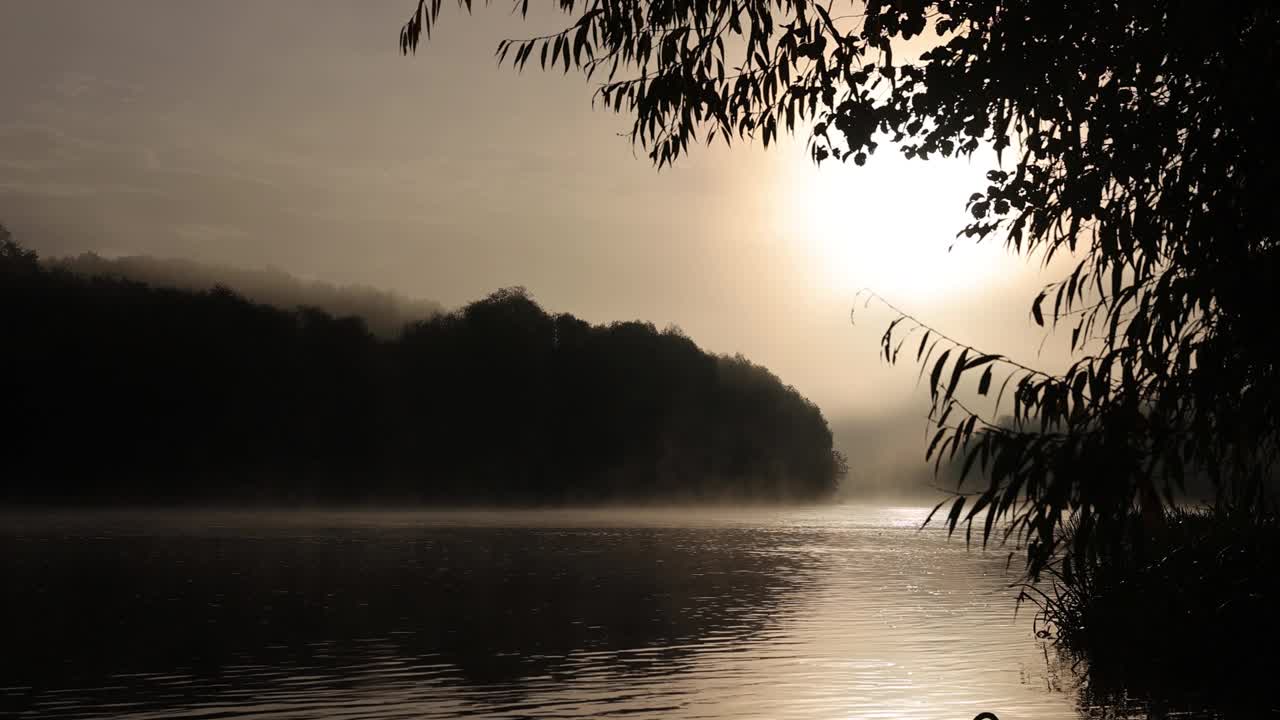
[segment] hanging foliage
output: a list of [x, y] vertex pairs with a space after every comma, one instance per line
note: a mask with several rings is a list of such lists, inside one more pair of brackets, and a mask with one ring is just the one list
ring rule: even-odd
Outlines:
[[[813, 159], [863, 162], [887, 141], [909, 158], [951, 157], [993, 147], [998, 161], [967, 201], [972, 220], [958, 235], [972, 239], [1001, 238], [1012, 251], [1044, 259], [1070, 255], [1072, 270], [1032, 300], [1032, 321], [1069, 330], [1076, 361], [1063, 375], [1048, 374], [945, 337], [901, 311], [883, 338], [886, 361], [895, 362], [909, 335], [931, 389], [936, 432], [927, 451], [937, 462], [962, 461], [965, 472], [945, 517], [949, 529], [979, 527], [984, 542], [999, 532], [1027, 543], [1032, 577], [1061, 555], [1065, 524], [1073, 524], [1067, 562], [1121, 536], [1135, 507], [1153, 517], [1195, 475], [1212, 479], [1220, 503], [1253, 514], [1268, 512], [1277, 447], [1278, 390], [1273, 313], [1278, 303], [1275, 188], [1280, 186], [1271, 107], [1279, 91], [1280, 7], [1272, 3], [1056, 3], [1028, 0], [813, 2], [806, 0], [559, 0], [556, 6], [572, 20], [560, 33], [499, 43], [496, 56], [505, 64], [579, 70], [599, 81], [594, 101], [633, 118], [630, 136], [659, 167], [672, 163], [698, 142], [773, 141], [783, 132], [805, 132]], [[443, 0], [420, 0], [400, 36], [401, 51], [412, 53], [440, 22]]]

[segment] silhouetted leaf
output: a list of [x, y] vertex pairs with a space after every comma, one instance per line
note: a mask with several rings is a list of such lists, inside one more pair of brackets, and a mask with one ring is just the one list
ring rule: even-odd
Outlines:
[[988, 365], [981, 376], [978, 388], [979, 395], [986, 395], [989, 390], [992, 378], [992, 366]]
[[930, 378], [929, 382], [931, 395], [936, 397], [938, 393], [939, 381], [945, 365], [951, 350], [948, 349], [941, 355], [935, 363], [933, 369], [930, 374]]
[[1043, 291], [1034, 299], [1032, 306], [1032, 314], [1037, 325], [1044, 326], [1044, 317], [1041, 309], [1041, 305], [1047, 294]]
[[964, 348], [954, 365], [953, 371], [944, 396], [946, 398], [951, 398], [954, 394], [961, 376], [967, 368], [966, 361], [968, 353], [968, 348]]

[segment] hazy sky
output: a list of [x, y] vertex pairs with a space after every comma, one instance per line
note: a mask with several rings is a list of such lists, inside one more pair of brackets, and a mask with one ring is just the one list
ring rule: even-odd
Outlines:
[[965, 222], [964, 201], [982, 182], [992, 160], [909, 162], [884, 149], [863, 168], [810, 164], [800, 139], [790, 146], [699, 149], [674, 169], [659, 172], [619, 134], [628, 128], [627, 118], [590, 108], [591, 86], [580, 76], [496, 68], [492, 48], [501, 37], [534, 35], [565, 24], [551, 12], [521, 25], [501, 2], [470, 17], [450, 12], [429, 45], [414, 59], [399, 56], [396, 36], [414, 1], [13, 0], [0, 5], [0, 220], [45, 255], [93, 251], [178, 257], [255, 267], [271, 264], [301, 276], [372, 285], [457, 306], [506, 285], [525, 285], [545, 307], [597, 322], [635, 318], [679, 325], [706, 350], [745, 353], [815, 400], [831, 419], [922, 412], [914, 367], [885, 368], [877, 359], [877, 340], [889, 316], [877, 310], [848, 321], [854, 291], [868, 285], [953, 335], [1036, 363], [1041, 334], [1028, 323], [1028, 302], [1045, 280], [1026, 259], [1007, 257], [997, 243], [977, 248], [952, 238]]

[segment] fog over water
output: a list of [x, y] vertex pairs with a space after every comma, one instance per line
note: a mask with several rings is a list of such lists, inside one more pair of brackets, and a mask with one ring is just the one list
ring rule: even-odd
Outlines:
[[924, 508], [829, 506], [793, 509], [355, 512], [127, 512], [6, 515], [0, 548], [7, 575], [3, 710], [19, 718], [202, 718], [598, 717], [616, 715], [674, 718], [969, 718], [984, 709], [1012, 718], [1079, 718], [1105, 712], [1083, 701], [1071, 674], [1032, 632], [1030, 613], [1013, 614], [1005, 551], [974, 551], [934, 530], [918, 531]]

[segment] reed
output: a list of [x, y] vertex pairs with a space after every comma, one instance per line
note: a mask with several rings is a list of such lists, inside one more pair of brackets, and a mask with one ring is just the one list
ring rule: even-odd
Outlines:
[[1193, 697], [1219, 704], [1225, 694], [1234, 702], [1265, 701], [1271, 680], [1270, 663], [1259, 659], [1280, 641], [1280, 525], [1274, 517], [1264, 519], [1206, 509], [1178, 509], [1166, 512], [1163, 524], [1154, 529], [1135, 515], [1125, 542], [1073, 565], [1054, 564], [1039, 585], [1023, 585], [1020, 599], [1037, 607], [1037, 634], [1053, 638], [1062, 652], [1086, 665], [1090, 691], [1099, 695], [1119, 693], [1183, 701]]

